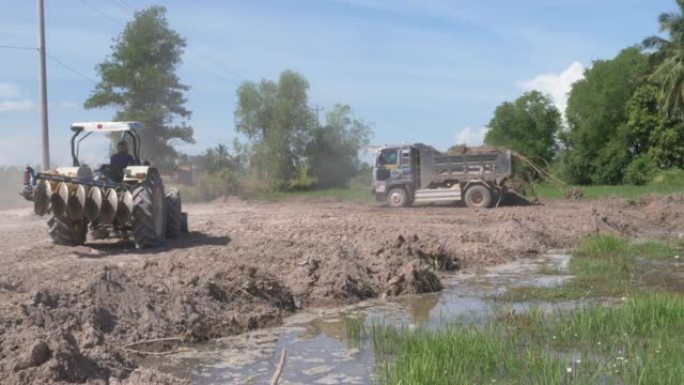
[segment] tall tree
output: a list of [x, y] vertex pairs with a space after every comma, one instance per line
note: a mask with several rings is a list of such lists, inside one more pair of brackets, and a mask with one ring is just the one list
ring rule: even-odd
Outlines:
[[662, 13], [659, 17], [660, 31], [669, 34], [669, 39], [658, 36], [652, 36], [644, 40], [643, 44], [646, 48], [655, 49], [653, 57], [657, 64], [649, 79], [659, 85], [659, 100], [667, 114], [680, 120], [684, 119], [684, 0], [675, 0], [680, 10], [676, 12]]
[[310, 139], [312, 131], [316, 126], [315, 117], [308, 106], [308, 82], [298, 73], [291, 71], [284, 71], [277, 82], [263, 79], [260, 83], [245, 82], [238, 89], [238, 105], [235, 115], [237, 131], [246, 135], [251, 143], [251, 156], [250, 165], [260, 179], [272, 189], [284, 189], [304, 166], [307, 145]]
[[361, 165], [358, 155], [369, 142], [371, 133], [369, 125], [353, 116], [351, 109], [348, 105], [337, 104], [326, 116], [326, 124], [314, 130], [312, 139], [307, 148], [308, 161], [312, 172], [317, 181], [317, 185], [322, 188], [347, 187], [350, 179], [358, 173]]
[[631, 152], [636, 156], [648, 156], [659, 168], [684, 167], [684, 122], [669, 116], [660, 108], [657, 97], [658, 89], [651, 85], [644, 85], [637, 89], [627, 106], [628, 121], [627, 126], [628, 130], [627, 135]]
[[523, 154], [528, 157], [549, 162], [553, 159], [557, 151], [556, 137], [561, 125], [561, 114], [548, 97], [537, 91], [532, 91], [524, 94], [513, 102], [506, 102], [497, 107], [493, 118], [488, 125], [489, 129], [485, 137], [485, 144], [505, 146]]
[[192, 113], [185, 107], [186, 99], [183, 93], [190, 88], [180, 83], [176, 71], [187, 42], [169, 26], [165, 16], [166, 8], [158, 6], [154, 6], [136, 13], [133, 20], [128, 23], [122, 33], [115, 39], [111, 56], [96, 67], [101, 79], [85, 103], [85, 109], [112, 106], [118, 108], [113, 120], [122, 121], [141, 121], [146, 125], [141, 133], [143, 157], [162, 167], [169, 166], [178, 155], [173, 146], [178, 142], [194, 143], [193, 129], [186, 123]]
[[565, 148], [562, 159], [562, 164], [565, 177], [570, 183], [604, 183], [613, 184], [622, 182], [622, 171], [630, 159], [628, 145], [625, 140], [626, 106], [638, 86], [642, 83], [649, 67], [648, 57], [642, 53], [638, 46], [624, 49], [615, 59], [595, 61], [591, 67], [585, 71], [585, 77], [574, 84], [570, 92], [566, 114], [569, 130], [560, 136]]

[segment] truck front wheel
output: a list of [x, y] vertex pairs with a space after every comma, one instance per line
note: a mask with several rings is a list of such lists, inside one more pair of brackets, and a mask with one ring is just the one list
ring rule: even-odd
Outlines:
[[392, 207], [406, 207], [408, 204], [408, 196], [406, 190], [402, 188], [394, 188], [389, 191], [387, 196], [387, 200], [388, 204]]
[[490, 190], [485, 186], [477, 184], [479, 185], [472, 185], [466, 190], [464, 199], [466, 206], [473, 208], [487, 208], [491, 206], [492, 200], [492, 194]]

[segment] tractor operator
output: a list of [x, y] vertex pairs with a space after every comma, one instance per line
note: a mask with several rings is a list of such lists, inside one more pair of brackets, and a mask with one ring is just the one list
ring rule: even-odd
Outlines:
[[123, 170], [130, 165], [134, 165], [136, 162], [134, 158], [129, 154], [127, 141], [122, 140], [117, 143], [117, 153], [113, 154], [110, 159], [110, 166]]

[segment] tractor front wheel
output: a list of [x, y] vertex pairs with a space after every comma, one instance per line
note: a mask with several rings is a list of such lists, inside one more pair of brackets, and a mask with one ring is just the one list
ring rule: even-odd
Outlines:
[[166, 214], [166, 238], [177, 238], [183, 230], [183, 225], [184, 217], [182, 211], [182, 205], [180, 193], [176, 188], [170, 188], [165, 192]]

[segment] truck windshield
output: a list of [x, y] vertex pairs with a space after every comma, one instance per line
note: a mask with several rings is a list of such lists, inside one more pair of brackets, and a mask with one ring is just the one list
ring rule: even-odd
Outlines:
[[377, 166], [394, 165], [398, 165], [398, 155], [396, 149], [384, 149], [379, 153], [377, 160]]

